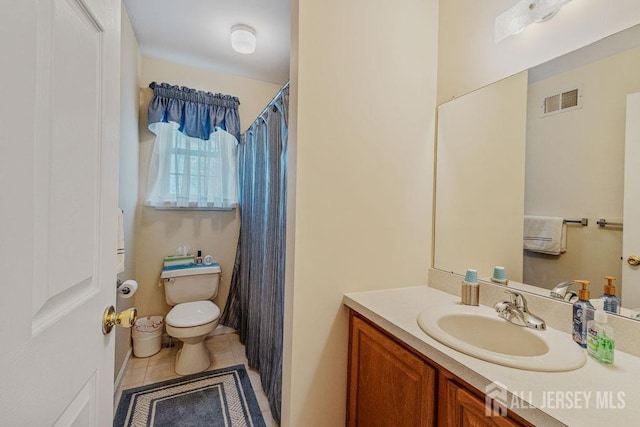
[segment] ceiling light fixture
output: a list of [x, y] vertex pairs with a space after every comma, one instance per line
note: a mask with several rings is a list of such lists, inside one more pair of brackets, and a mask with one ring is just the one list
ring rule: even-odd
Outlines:
[[521, 32], [530, 24], [536, 22], [543, 22], [552, 18], [559, 11], [562, 6], [571, 0], [521, 0], [511, 8], [500, 15], [495, 19], [494, 34], [494, 40], [496, 44], [508, 37]]
[[243, 25], [234, 25], [231, 29], [231, 44], [233, 49], [238, 52], [244, 54], [250, 54], [254, 52], [256, 48], [256, 39], [255, 30], [249, 26]]

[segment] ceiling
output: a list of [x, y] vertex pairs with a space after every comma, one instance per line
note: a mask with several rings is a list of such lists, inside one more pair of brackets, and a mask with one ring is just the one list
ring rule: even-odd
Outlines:
[[[291, 0], [124, 0], [142, 55], [163, 59], [172, 62], [208, 69], [220, 73], [236, 75], [277, 84], [284, 84], [289, 78], [290, 24]], [[257, 40], [256, 52], [247, 55], [235, 52], [231, 47], [230, 30], [234, 24], [245, 24], [255, 29]]]

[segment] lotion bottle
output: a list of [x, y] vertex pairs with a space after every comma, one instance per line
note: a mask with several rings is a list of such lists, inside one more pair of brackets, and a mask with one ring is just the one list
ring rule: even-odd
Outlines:
[[587, 352], [591, 357], [600, 363], [608, 365], [613, 364], [614, 358], [614, 345], [615, 347], [614, 333], [612, 327], [607, 324], [607, 315], [604, 311], [596, 310], [594, 319], [588, 322]]
[[587, 323], [594, 318], [594, 313], [595, 309], [589, 300], [590, 296], [589, 290], [587, 288], [590, 282], [585, 280], [575, 280], [574, 282], [581, 284], [582, 288], [578, 293], [578, 300], [573, 305], [573, 340], [585, 349], [587, 345]]
[[603, 304], [603, 309], [609, 313], [618, 314], [619, 312], [620, 303], [619, 299], [615, 296], [615, 287], [613, 284], [613, 282], [616, 278], [612, 276], [607, 276], [603, 277], [608, 281], [604, 288], [604, 293], [601, 297]]

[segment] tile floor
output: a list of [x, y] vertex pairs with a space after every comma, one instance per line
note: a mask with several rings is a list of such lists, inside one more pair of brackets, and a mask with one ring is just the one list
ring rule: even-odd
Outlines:
[[[247, 369], [249, 376], [267, 427], [274, 427], [278, 425], [272, 417], [267, 399], [262, 387], [259, 373], [255, 369], [248, 367], [244, 346], [240, 343], [238, 334], [234, 333], [209, 336], [205, 342], [212, 355], [212, 363], [207, 370], [211, 370], [239, 364], [244, 364]], [[181, 344], [177, 341], [176, 346], [169, 348], [162, 348], [160, 352], [148, 358], [137, 358], [133, 356], [129, 359], [125, 373], [115, 395], [114, 414], [119, 402], [122, 390], [141, 386], [179, 377], [174, 370], [175, 356]]]

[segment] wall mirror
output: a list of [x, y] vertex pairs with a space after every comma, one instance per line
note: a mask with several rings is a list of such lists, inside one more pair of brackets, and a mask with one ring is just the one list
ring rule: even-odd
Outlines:
[[[598, 298], [603, 292], [604, 276], [616, 276], [616, 293], [622, 300], [624, 314], [634, 317], [640, 310], [640, 267], [627, 264], [628, 256], [640, 254], [640, 232], [632, 222], [640, 213], [640, 204], [627, 182], [640, 182], [640, 174], [634, 178], [633, 143], [639, 140], [640, 104], [640, 79], [640, 29], [638, 25], [563, 56], [445, 103], [438, 107], [438, 126], [435, 204], [434, 268], [461, 274], [468, 268], [477, 268], [480, 277], [489, 279], [495, 265], [504, 266], [512, 285], [547, 296], [552, 288], [561, 282], [576, 279], [591, 280], [591, 298]], [[566, 219], [566, 253], [550, 255], [523, 250], [523, 219], [525, 215], [550, 216]], [[597, 224], [602, 218], [608, 222], [604, 227]], [[581, 224], [581, 218], [588, 218], [588, 225]]]

